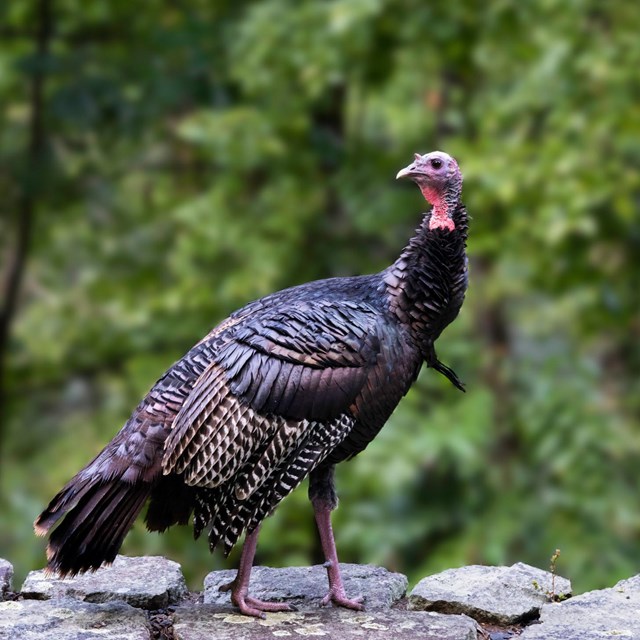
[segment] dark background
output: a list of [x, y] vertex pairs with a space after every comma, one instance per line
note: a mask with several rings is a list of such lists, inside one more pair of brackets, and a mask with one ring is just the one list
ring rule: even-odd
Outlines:
[[[556, 547], [562, 549], [557, 571], [573, 580], [576, 591], [605, 586], [637, 572], [640, 565], [640, 172], [640, 7], [629, 1], [547, 0], [538, 3], [401, 0], [128, 1], [24, 0], [0, 3], [0, 238], [2, 263], [0, 485], [0, 554], [15, 562], [19, 577], [44, 564], [43, 543], [32, 535], [31, 522], [51, 496], [113, 436], [154, 380], [217, 322], [250, 299], [308, 279], [379, 271], [396, 257], [426, 208], [415, 186], [393, 181], [415, 152], [443, 149], [457, 158], [465, 176], [464, 196], [471, 215], [471, 287], [461, 315], [439, 341], [439, 354], [468, 384], [465, 396], [432, 371], [426, 371], [369, 449], [339, 471], [342, 507], [335, 516], [338, 547], [344, 561], [377, 563], [408, 573], [411, 579], [464, 563], [530, 563], [545, 568]], [[258, 561], [280, 566], [318, 560], [318, 545], [304, 487], [284, 502], [263, 529]], [[165, 536], [146, 534], [139, 523], [124, 545], [124, 554], [163, 553], [181, 562], [194, 588], [208, 570], [237, 562], [214, 556], [183, 527]]]

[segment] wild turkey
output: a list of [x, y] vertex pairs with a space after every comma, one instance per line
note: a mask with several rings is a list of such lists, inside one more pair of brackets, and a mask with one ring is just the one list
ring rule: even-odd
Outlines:
[[348, 598], [343, 587], [329, 514], [338, 505], [334, 482], [334, 465], [359, 453], [372, 441], [416, 378], [424, 362], [464, 389], [454, 373], [437, 360], [433, 342], [460, 311], [467, 285], [467, 214], [460, 200], [462, 177], [455, 159], [442, 152], [415, 154], [415, 161], [396, 175], [413, 179], [433, 208], [425, 214], [416, 234], [391, 266], [375, 275], [322, 280], [283, 290], [258, 300], [233, 313], [168, 370], [147, 395], [115, 438], [55, 496], [34, 524], [37, 534], [44, 535], [65, 516], [50, 535], [47, 568], [64, 576], [95, 569], [114, 560], [124, 538], [146, 501], [150, 500], [145, 522], [150, 531], [163, 531], [173, 524], [186, 524], [193, 512], [195, 537], [207, 530], [211, 550], [221, 544], [228, 553], [243, 532], [247, 532], [237, 577], [229, 586], [234, 604], [245, 614], [264, 617], [263, 611], [288, 610], [287, 604], [262, 602], [247, 594], [260, 523], [306, 477], [328, 570], [329, 590], [324, 602], [361, 610], [361, 598]]

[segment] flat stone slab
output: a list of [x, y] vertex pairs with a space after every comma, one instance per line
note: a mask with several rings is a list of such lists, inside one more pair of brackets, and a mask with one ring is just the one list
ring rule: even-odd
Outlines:
[[177, 607], [174, 619], [174, 635], [181, 640], [265, 640], [311, 636], [324, 637], [328, 640], [418, 640], [477, 640], [479, 636], [477, 624], [469, 617], [458, 615], [448, 616], [431, 612], [413, 612], [388, 609], [360, 612], [329, 608], [319, 609], [314, 612], [296, 612], [268, 613], [265, 621], [221, 610], [218, 605], [201, 605], [193, 608]]
[[[409, 609], [438, 611], [444, 613], [462, 613], [470, 616], [477, 620], [502, 625], [509, 625], [528, 621], [537, 618], [543, 605], [549, 603], [552, 590], [552, 574], [520, 562], [508, 567], [503, 566], [495, 567], [475, 565], [449, 570], [425, 578], [419, 582], [409, 595]], [[554, 589], [555, 596], [568, 597], [571, 593], [571, 583], [556, 575]]]
[[[327, 571], [321, 564], [309, 567], [272, 568], [257, 566], [252, 569], [249, 595], [263, 600], [288, 602], [301, 609], [317, 609], [328, 590]], [[404, 597], [408, 583], [406, 576], [373, 565], [340, 564], [341, 571], [346, 592], [349, 597], [365, 596], [364, 604], [367, 610], [388, 608], [395, 602]], [[220, 592], [219, 587], [235, 578], [236, 570], [229, 571], [216, 571], [208, 574], [204, 581], [204, 602], [211, 604], [225, 604], [230, 607], [230, 594]]]
[[526, 628], [520, 637], [521, 640], [548, 640], [552, 639], [573, 640], [601, 640], [605, 638], [616, 638], [627, 640], [640, 640], [640, 575], [618, 582], [614, 587], [585, 593], [560, 603], [553, 603], [543, 606], [539, 624], [533, 624]]
[[115, 601], [123, 601], [134, 607], [149, 609], [159, 609], [179, 601], [188, 591], [179, 564], [161, 557], [148, 556], [144, 557], [133, 557], [117, 556], [113, 564], [93, 572], [65, 579], [54, 576], [46, 575], [44, 570], [30, 572], [24, 582], [21, 593], [24, 598], [44, 600], [52, 598], [68, 597], [87, 602], [100, 603]]
[[0, 603], [0, 640], [106, 640], [149, 640], [150, 634], [145, 613], [123, 603], [110, 603], [101, 605], [84, 603], [71, 599], [40, 601], [35, 600], [9, 601]]
[[0, 558], [0, 601], [4, 600], [9, 592], [12, 590], [13, 566], [7, 560]]

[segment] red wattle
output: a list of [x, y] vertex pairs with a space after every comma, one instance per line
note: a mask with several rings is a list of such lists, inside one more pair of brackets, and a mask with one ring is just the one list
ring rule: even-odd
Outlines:
[[431, 230], [440, 228], [452, 231], [456, 228], [452, 219], [448, 214], [448, 209], [447, 204], [442, 197], [442, 193], [433, 187], [421, 186], [421, 191], [426, 200], [433, 205], [433, 210], [429, 222], [429, 229]]
[[455, 230], [455, 225], [452, 219], [447, 215], [446, 210], [438, 212], [434, 207], [434, 210], [429, 221], [429, 229], [431, 230], [440, 228], [441, 229], [446, 229], [450, 231]]

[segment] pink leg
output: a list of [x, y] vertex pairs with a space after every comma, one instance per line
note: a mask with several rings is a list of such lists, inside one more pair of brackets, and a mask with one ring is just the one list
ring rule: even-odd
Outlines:
[[360, 596], [352, 599], [348, 598], [345, 591], [341, 576], [330, 516], [331, 508], [328, 503], [322, 500], [317, 499], [312, 501], [317, 525], [326, 562], [329, 584], [329, 592], [322, 601], [322, 605], [326, 606], [331, 602], [338, 606], [356, 610], [363, 610], [363, 597]]
[[289, 604], [266, 602], [252, 597], [248, 595], [250, 576], [256, 551], [259, 527], [247, 534], [244, 543], [237, 575], [233, 581], [218, 588], [220, 592], [231, 591], [231, 601], [244, 615], [265, 618], [265, 611], [290, 611], [294, 610]]

